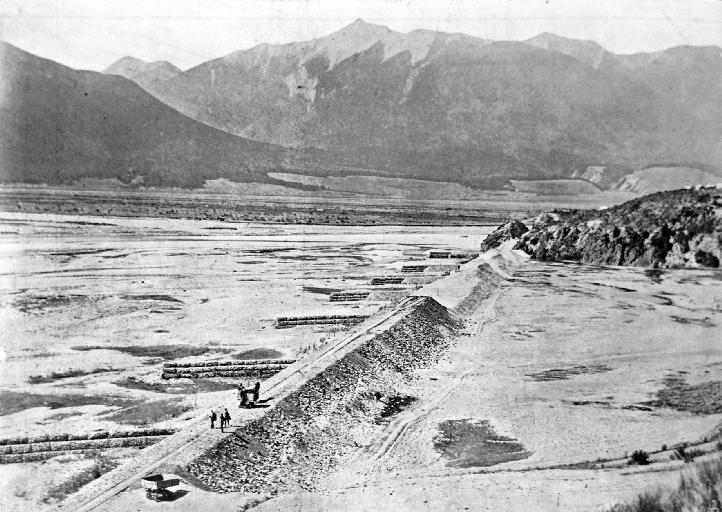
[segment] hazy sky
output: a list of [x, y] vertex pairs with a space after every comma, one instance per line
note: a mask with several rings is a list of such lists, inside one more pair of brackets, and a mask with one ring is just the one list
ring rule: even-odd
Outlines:
[[681, 44], [722, 46], [722, 0], [368, 0], [0, 0], [0, 38], [33, 53], [76, 68], [100, 70], [126, 54], [147, 60], [167, 60], [184, 69], [216, 57], [263, 42], [278, 43], [309, 39], [330, 33], [359, 18], [404, 32], [419, 28], [466, 33], [489, 39], [523, 40], [545, 31], [569, 37], [590, 39], [617, 53], [658, 50]]

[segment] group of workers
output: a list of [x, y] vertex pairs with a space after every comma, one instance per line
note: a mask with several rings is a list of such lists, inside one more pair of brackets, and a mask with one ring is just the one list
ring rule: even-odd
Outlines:
[[[238, 390], [239, 408], [246, 407], [252, 407], [255, 403], [259, 401], [260, 389], [260, 382], [256, 382], [253, 388], [245, 388], [243, 383], [239, 383]], [[220, 416], [220, 421], [221, 431], [230, 424], [231, 417], [227, 409], [224, 409], [224, 411]], [[215, 428], [215, 422], [219, 419], [215, 410], [211, 410], [210, 417], [211, 429]]]

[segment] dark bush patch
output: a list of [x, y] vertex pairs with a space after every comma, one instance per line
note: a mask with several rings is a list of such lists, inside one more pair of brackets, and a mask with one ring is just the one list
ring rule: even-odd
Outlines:
[[690, 449], [686, 444], [682, 444], [675, 448], [674, 452], [669, 456], [673, 460], [681, 460], [686, 463], [690, 463], [694, 461], [698, 457], [703, 455], [706, 453], [704, 450], [693, 448]]
[[123, 424], [136, 425], [148, 425], [174, 418], [192, 409], [190, 406], [181, 403], [177, 400], [160, 401], [146, 402], [130, 406], [117, 411], [102, 414], [108, 420]]
[[45, 376], [38, 375], [30, 376], [27, 381], [32, 384], [48, 383], [67, 378], [77, 377], [110, 372], [116, 371], [118, 370], [107, 368], [99, 368], [97, 369], [87, 371], [83, 370], [70, 370], [63, 372], [53, 372], [49, 375]]
[[537, 381], [565, 380], [574, 375], [601, 373], [610, 371], [613, 369], [605, 365], [593, 365], [587, 366], [582, 365], [568, 368], [561, 368], [546, 370], [537, 373], [527, 374], [527, 376]]
[[632, 454], [628, 462], [629, 465], [645, 465], [649, 464], [649, 454], [642, 450], [635, 450]]
[[418, 399], [416, 397], [407, 395], [394, 395], [387, 398], [384, 406], [380, 413], [376, 423], [380, 423], [389, 418], [399, 413]]
[[133, 389], [160, 393], [175, 394], [190, 394], [196, 392], [208, 392], [229, 390], [237, 388], [235, 384], [207, 379], [194, 379], [193, 383], [185, 382], [178, 382], [173, 384], [163, 383], [148, 383], [133, 377], [114, 382], [115, 385], [129, 389]]
[[89, 483], [118, 466], [116, 462], [104, 457], [97, 457], [93, 466], [79, 473], [74, 475], [69, 479], [62, 483], [49, 489], [47, 493], [42, 500], [45, 504], [57, 501], [61, 501], [78, 490], [85, 485]]
[[646, 403], [656, 407], [666, 407], [682, 411], [686, 411], [698, 414], [716, 414], [722, 412], [722, 381], [710, 381], [695, 385], [688, 385], [684, 379], [678, 376], [670, 376], [665, 379], [663, 388], [657, 392], [656, 399]]
[[56, 409], [89, 405], [126, 406], [137, 403], [137, 401], [120, 397], [71, 394], [58, 395], [48, 394], [34, 394], [8, 391], [3, 393], [0, 397], [0, 416], [12, 414], [28, 409], [38, 407], [48, 407], [52, 409]]
[[462, 468], [490, 466], [505, 462], [527, 458], [531, 454], [523, 445], [512, 438], [498, 435], [487, 421], [476, 421], [468, 419], [445, 421], [439, 425], [439, 433], [434, 440], [434, 447], [446, 457], [450, 459], [449, 466]]
[[82, 303], [88, 300], [88, 296], [73, 294], [67, 295], [57, 294], [59, 295], [37, 296], [23, 296], [18, 298], [13, 302], [13, 306], [18, 310], [25, 313], [39, 313], [47, 309], [66, 307], [78, 303]]
[[273, 359], [280, 358], [283, 354], [276, 350], [268, 348], [255, 348], [257, 349], [252, 349], [242, 352], [231, 355], [234, 359], [244, 360], [261, 359]]
[[205, 347], [195, 347], [187, 345], [173, 344], [167, 345], [144, 345], [122, 346], [73, 346], [73, 350], [81, 351], [102, 350], [112, 350], [128, 354], [137, 357], [154, 357], [169, 360], [202, 355], [212, 350]]
[[129, 300], [148, 300], [168, 302], [182, 303], [182, 301], [176, 298], [169, 295], [161, 294], [136, 294], [134, 295], [123, 295], [122, 298]]

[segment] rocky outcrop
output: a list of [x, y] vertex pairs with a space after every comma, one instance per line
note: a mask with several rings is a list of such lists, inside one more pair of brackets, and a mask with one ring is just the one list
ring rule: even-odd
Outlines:
[[497, 247], [508, 240], [520, 238], [525, 233], [529, 231], [529, 228], [521, 222], [517, 220], [511, 220], [497, 229], [481, 242], [480, 250], [484, 252]]
[[540, 260], [573, 260], [586, 263], [662, 267], [719, 267], [722, 259], [722, 191], [714, 187], [698, 187], [694, 189], [678, 190], [648, 195], [605, 210], [594, 211], [590, 210], [554, 211], [537, 217], [530, 230], [522, 235], [515, 247]]

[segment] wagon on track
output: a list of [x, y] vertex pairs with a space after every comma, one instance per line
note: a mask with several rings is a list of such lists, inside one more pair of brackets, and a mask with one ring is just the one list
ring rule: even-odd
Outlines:
[[159, 474], [155, 474], [140, 479], [141, 481], [142, 487], [146, 489], [146, 498], [156, 501], [162, 501], [170, 499], [173, 497], [174, 493], [167, 488], [176, 486], [180, 484], [180, 479], [169, 475]]

